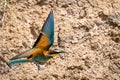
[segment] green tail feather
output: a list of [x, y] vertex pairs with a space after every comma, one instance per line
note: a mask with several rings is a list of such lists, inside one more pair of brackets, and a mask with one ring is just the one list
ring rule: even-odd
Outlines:
[[23, 59], [11, 60], [9, 63], [9, 65], [20, 64], [18, 63], [30, 62], [39, 61], [40, 62], [44, 62], [50, 59], [51, 57], [52, 59], [52, 56], [48, 56], [46, 57], [40, 57], [42, 58], [38, 57], [34, 58], [31, 60], [27, 59]]
[[12, 65], [18, 63], [30, 62], [30, 60], [26, 59], [20, 59], [18, 60], [11, 60], [9, 63], [9, 65]]

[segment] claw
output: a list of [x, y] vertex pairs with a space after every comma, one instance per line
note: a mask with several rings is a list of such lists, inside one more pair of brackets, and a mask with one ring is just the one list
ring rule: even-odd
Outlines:
[[41, 65], [45, 64], [44, 63], [37, 61], [33, 62], [36, 64], [38, 70], [41, 70], [40, 64]]

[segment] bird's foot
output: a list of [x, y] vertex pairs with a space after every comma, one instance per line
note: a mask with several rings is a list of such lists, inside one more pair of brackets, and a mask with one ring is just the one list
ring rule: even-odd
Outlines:
[[33, 62], [36, 64], [38, 70], [42, 70], [41, 64], [42, 66], [44, 63], [37, 61]]

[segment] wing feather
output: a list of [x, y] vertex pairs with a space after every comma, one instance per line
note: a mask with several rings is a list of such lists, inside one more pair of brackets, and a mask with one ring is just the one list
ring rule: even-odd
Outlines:
[[53, 12], [52, 9], [48, 16], [44, 24], [43, 23], [42, 32], [44, 33], [40, 33], [34, 45], [32, 46], [35, 47], [42, 47], [48, 49], [49, 49], [49, 47], [53, 44], [54, 40], [54, 19]]
[[27, 50], [11, 58], [10, 60], [13, 60], [21, 58], [25, 58], [33, 54], [31, 52], [32, 49], [29, 50]]

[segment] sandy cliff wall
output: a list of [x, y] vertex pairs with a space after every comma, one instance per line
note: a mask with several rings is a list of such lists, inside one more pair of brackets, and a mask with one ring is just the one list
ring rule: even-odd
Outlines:
[[54, 12], [55, 24], [55, 43], [51, 48], [56, 49], [54, 48], [63, 49], [69, 53], [61, 55], [66, 59], [62, 60], [59, 56], [50, 60], [44, 65], [45, 69], [38, 71], [36, 66], [32, 63], [26, 63], [18, 65], [13, 66], [12, 69], [8, 68], [1, 60], [0, 63], [0, 80], [56, 80], [120, 80], [120, 0], [6, 0], [0, 0], [0, 49], [2, 52], [0, 53], [8, 62], [11, 57], [24, 51], [32, 47], [48, 14], [52, 8]]

